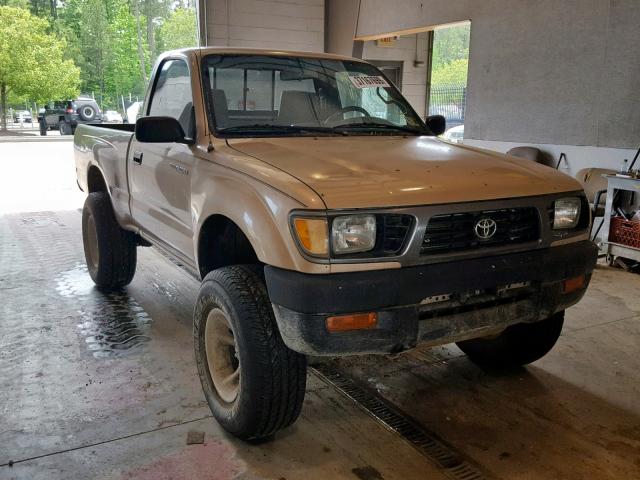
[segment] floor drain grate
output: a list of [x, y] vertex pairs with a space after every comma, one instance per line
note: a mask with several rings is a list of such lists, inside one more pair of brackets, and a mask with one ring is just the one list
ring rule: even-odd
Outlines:
[[447, 476], [456, 480], [486, 480], [486, 476], [479, 469], [463, 458], [450, 447], [425, 430], [417, 423], [388, 404], [378, 396], [358, 385], [352, 380], [341, 373], [335, 367], [325, 364], [318, 364], [311, 368], [321, 378], [335, 387], [352, 400], [362, 409], [381, 423], [388, 429], [396, 433], [413, 446], [421, 453], [441, 467]]

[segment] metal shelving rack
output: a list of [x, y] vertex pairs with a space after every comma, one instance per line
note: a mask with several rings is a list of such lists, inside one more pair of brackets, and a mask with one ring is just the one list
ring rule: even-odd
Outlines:
[[629, 246], [611, 242], [609, 240], [610, 221], [612, 216], [614, 196], [618, 190], [633, 192], [640, 195], [640, 178], [636, 178], [613, 175], [605, 175], [607, 182], [607, 189], [605, 211], [603, 226], [603, 232], [604, 238], [601, 249], [607, 256], [607, 261], [611, 264], [613, 257], [618, 256], [631, 259], [640, 262], [640, 249]]

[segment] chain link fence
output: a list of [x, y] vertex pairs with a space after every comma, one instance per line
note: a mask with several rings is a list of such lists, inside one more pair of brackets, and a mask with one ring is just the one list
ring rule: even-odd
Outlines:
[[447, 119], [447, 128], [464, 124], [466, 105], [467, 88], [466, 85], [453, 85], [433, 85], [430, 90], [429, 107], [429, 115], [442, 115]]

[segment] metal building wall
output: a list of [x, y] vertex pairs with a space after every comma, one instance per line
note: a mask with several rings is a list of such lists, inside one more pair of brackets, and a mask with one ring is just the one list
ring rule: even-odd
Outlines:
[[200, 15], [206, 20], [207, 45], [296, 50], [320, 52], [324, 51], [324, 0], [203, 0], [205, 13]]

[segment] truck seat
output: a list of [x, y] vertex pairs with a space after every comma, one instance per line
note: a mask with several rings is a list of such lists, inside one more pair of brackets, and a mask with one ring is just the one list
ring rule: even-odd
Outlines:
[[310, 92], [286, 90], [282, 93], [279, 112], [277, 119], [277, 123], [281, 125], [319, 125], [319, 120], [313, 104]]
[[215, 89], [212, 93], [212, 97], [213, 109], [217, 126], [223, 126], [221, 127], [229, 126], [228, 109], [228, 104], [226, 94], [224, 90], [220, 89]]
[[506, 154], [513, 156], [536, 162], [537, 163], [542, 163], [542, 157], [540, 149], [534, 147], [524, 146], [518, 146], [520, 147], [515, 147], [509, 150]]

